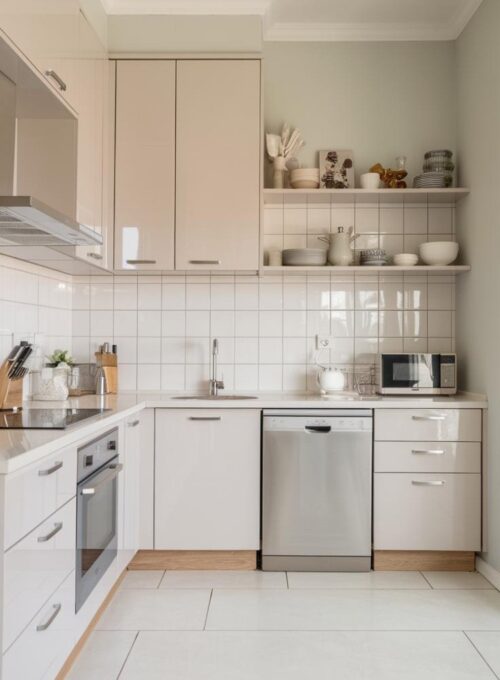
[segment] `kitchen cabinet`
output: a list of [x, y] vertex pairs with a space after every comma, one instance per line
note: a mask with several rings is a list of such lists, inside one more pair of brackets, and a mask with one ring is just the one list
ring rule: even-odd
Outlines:
[[257, 550], [259, 546], [260, 483], [260, 412], [256, 410], [192, 409], [156, 409], [155, 494], [155, 550]]
[[260, 98], [260, 60], [222, 60], [179, 60], [177, 64], [176, 208], [176, 270], [206, 269], [219, 270], [255, 270], [259, 267], [260, 169], [261, 165]]
[[117, 61], [116, 70], [116, 129], [115, 188], [115, 270], [172, 270], [174, 266], [175, 180], [175, 70], [175, 61], [161, 60]]
[[127, 419], [124, 424], [125, 453], [124, 476], [124, 495], [125, 499], [124, 508], [123, 541], [123, 547], [129, 551], [136, 552], [139, 544], [140, 514], [140, 503], [139, 499], [141, 459], [141, 413]]

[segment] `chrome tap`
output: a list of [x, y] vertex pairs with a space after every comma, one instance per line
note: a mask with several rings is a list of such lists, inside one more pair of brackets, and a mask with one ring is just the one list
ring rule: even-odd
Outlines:
[[217, 359], [219, 346], [218, 345], [218, 340], [214, 338], [212, 346], [212, 355], [211, 374], [209, 382], [209, 396], [217, 396], [219, 389], [224, 389], [224, 382], [217, 379]]

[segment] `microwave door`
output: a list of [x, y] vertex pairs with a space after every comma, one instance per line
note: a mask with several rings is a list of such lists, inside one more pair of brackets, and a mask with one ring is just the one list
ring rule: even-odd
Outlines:
[[431, 388], [435, 387], [435, 376], [432, 355], [426, 354], [420, 354], [417, 359], [418, 365], [418, 388], [421, 389]]

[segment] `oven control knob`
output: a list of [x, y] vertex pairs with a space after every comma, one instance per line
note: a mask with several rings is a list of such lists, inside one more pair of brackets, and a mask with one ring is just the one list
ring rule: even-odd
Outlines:
[[84, 459], [84, 467], [88, 467], [93, 465], [93, 455], [86, 455]]
[[108, 442], [107, 449], [110, 450], [116, 450], [116, 441], [114, 440], [112, 440]]

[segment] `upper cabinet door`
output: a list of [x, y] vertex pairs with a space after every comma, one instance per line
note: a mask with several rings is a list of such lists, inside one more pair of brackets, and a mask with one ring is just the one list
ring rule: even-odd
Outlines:
[[177, 138], [176, 161], [176, 269], [258, 270], [260, 203], [260, 60], [182, 60], [177, 62]]
[[115, 227], [115, 270], [172, 270], [174, 266], [175, 178], [175, 61], [144, 60], [117, 62], [116, 103]]

